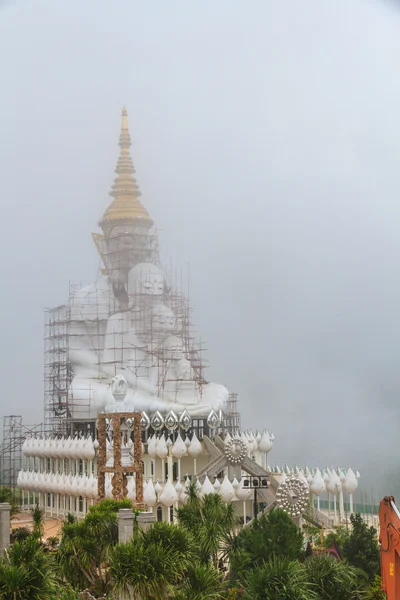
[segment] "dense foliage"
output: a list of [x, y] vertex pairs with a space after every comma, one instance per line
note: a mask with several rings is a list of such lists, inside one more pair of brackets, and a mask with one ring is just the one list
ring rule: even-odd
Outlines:
[[299, 561], [277, 556], [251, 570], [244, 577], [244, 587], [245, 591], [244, 598], [247, 600], [318, 600], [318, 596], [307, 576], [307, 573], [303, 565]]
[[130, 501], [122, 501], [106, 500], [99, 504], [92, 506], [83, 520], [77, 521], [70, 515], [63, 524], [61, 539], [57, 553], [57, 559], [60, 575], [73, 586], [79, 589], [91, 588], [98, 593], [102, 593], [110, 588], [109, 558], [111, 549], [118, 543], [118, 527], [116, 514], [119, 509], [132, 507]]
[[11, 507], [11, 511], [10, 512], [11, 516], [17, 514], [19, 510], [19, 500], [16, 496], [14, 492], [8, 487], [4, 486], [0, 486], [0, 503], [9, 503]]
[[56, 595], [56, 571], [54, 562], [45, 552], [43, 547], [36, 536], [30, 536], [23, 541], [15, 543], [8, 551], [5, 557], [0, 562], [0, 598], [7, 600], [53, 600]]
[[242, 550], [249, 558], [249, 563], [252, 567], [270, 559], [274, 556], [279, 557], [283, 557], [293, 560], [299, 559], [304, 551], [304, 540], [302, 532], [286, 513], [277, 509], [272, 509], [269, 513], [254, 521], [251, 527], [243, 528], [237, 536], [237, 548]]
[[380, 560], [379, 551], [376, 540], [377, 536], [377, 530], [373, 527], [369, 527], [363, 520], [360, 514], [353, 514], [350, 518], [352, 526], [349, 534], [343, 543], [343, 555], [350, 565], [362, 570], [367, 574], [369, 581], [373, 581], [374, 578], [379, 571], [380, 565]]
[[328, 555], [325, 554], [312, 556], [305, 561], [305, 568], [308, 580], [313, 586], [320, 600], [358, 600], [361, 596], [361, 583], [357, 575], [357, 571], [345, 563], [340, 561]]
[[156, 523], [146, 531], [136, 528], [129, 543], [118, 543], [117, 510], [130, 507], [130, 502], [107, 500], [91, 508], [83, 520], [77, 521], [71, 514], [66, 518], [59, 538], [52, 538], [43, 544], [43, 515], [39, 509], [34, 510], [34, 525], [32, 534], [22, 528], [14, 532], [14, 542], [0, 562], [0, 600], [91, 600], [101, 598], [135, 600], [344, 600], [382, 600], [379, 576], [379, 554], [375, 530], [367, 526], [359, 515], [352, 515], [351, 529], [339, 528], [334, 532], [337, 537], [325, 536], [324, 544], [331, 545], [335, 539], [344, 558], [341, 562], [327, 553], [306, 553], [304, 535], [285, 513], [276, 509], [240, 529], [231, 503], [225, 504], [217, 494], [199, 498], [194, 487], [190, 487], [188, 503], [176, 511], [176, 524]]
[[238, 522], [235, 513], [234, 505], [231, 503], [225, 504], [219, 494], [213, 494], [207, 495], [202, 499], [199, 498], [194, 485], [191, 485], [188, 492], [188, 502], [181, 508], [177, 509], [176, 514], [179, 524], [194, 535], [197, 541], [199, 554], [199, 559], [202, 564], [207, 564], [210, 560], [215, 568], [217, 568], [221, 554], [224, 554], [224, 548], [229, 552], [230, 536]]

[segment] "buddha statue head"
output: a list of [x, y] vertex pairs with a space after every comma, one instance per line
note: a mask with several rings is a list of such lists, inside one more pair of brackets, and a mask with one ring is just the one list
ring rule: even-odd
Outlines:
[[124, 225], [118, 225], [112, 228], [105, 240], [106, 250], [106, 258], [111, 276], [114, 270], [127, 273], [134, 265], [150, 259], [153, 253], [154, 255], [155, 236], [137, 225], [129, 224]]
[[130, 268], [133, 266], [134, 262], [133, 252], [135, 244], [135, 233], [133, 225], [120, 225], [113, 227], [106, 239], [108, 258], [111, 268], [120, 270], [126, 268]]
[[131, 306], [136, 303], [140, 297], [155, 297], [163, 295], [165, 288], [164, 275], [161, 269], [156, 265], [149, 263], [139, 263], [129, 271], [128, 278], [128, 289], [129, 305]]

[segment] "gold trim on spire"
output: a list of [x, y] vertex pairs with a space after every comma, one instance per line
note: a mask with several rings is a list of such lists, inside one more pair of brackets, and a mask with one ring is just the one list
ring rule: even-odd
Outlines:
[[154, 224], [148, 213], [139, 200], [141, 193], [134, 175], [135, 171], [130, 153], [131, 140], [128, 127], [127, 115], [127, 111], [124, 105], [122, 112], [121, 130], [119, 139], [120, 153], [115, 171], [117, 175], [109, 193], [114, 199], [106, 210], [99, 223], [103, 230], [108, 230], [115, 225], [122, 224], [121, 222], [134, 222], [137, 224], [141, 223], [145, 227], [149, 228]]

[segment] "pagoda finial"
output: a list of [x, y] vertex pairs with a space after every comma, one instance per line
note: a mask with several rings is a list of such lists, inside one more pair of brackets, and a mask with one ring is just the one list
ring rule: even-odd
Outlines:
[[120, 135], [119, 139], [120, 153], [115, 171], [117, 175], [111, 190], [109, 194], [115, 199], [106, 210], [99, 224], [106, 233], [115, 225], [140, 222], [145, 227], [150, 228], [153, 223], [148, 214], [148, 213], [139, 200], [141, 193], [134, 175], [135, 171], [130, 154], [131, 138], [129, 132], [126, 107], [124, 105], [122, 109], [122, 117]]
[[128, 123], [127, 118], [128, 114], [125, 105], [124, 105], [122, 109], [122, 114], [121, 112], [122, 117], [121, 128], [121, 132], [125, 130], [128, 131]]

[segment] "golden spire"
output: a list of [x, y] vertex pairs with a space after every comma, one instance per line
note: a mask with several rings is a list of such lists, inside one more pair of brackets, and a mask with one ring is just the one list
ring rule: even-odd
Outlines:
[[108, 232], [113, 226], [120, 224], [131, 223], [140, 224], [148, 228], [152, 227], [153, 223], [148, 213], [139, 200], [141, 193], [134, 175], [135, 171], [130, 153], [131, 140], [128, 127], [127, 116], [127, 111], [124, 105], [122, 112], [122, 118], [119, 145], [121, 149], [117, 164], [115, 171], [117, 175], [115, 179], [109, 194], [114, 199], [106, 210], [99, 223], [103, 230]]

